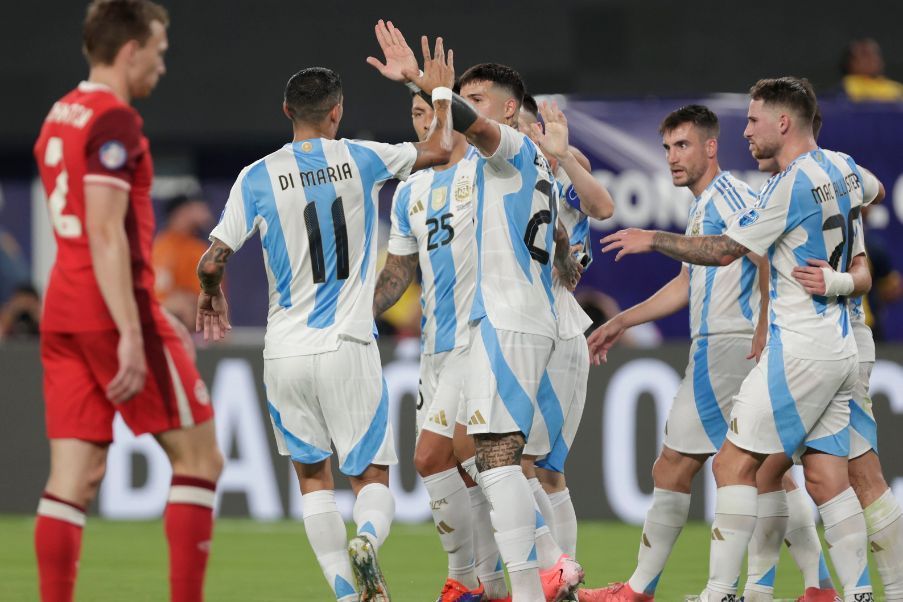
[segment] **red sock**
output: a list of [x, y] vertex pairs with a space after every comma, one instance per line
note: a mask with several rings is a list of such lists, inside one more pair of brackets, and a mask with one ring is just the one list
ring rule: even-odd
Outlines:
[[72, 602], [79, 560], [83, 527], [85, 523], [85, 508], [44, 492], [39, 503], [34, 534], [42, 602]]
[[203, 600], [203, 588], [205, 572], [211, 543], [213, 523], [213, 510], [215, 498], [215, 483], [199, 478], [174, 475], [164, 518], [166, 536], [169, 543], [171, 602], [199, 602]]

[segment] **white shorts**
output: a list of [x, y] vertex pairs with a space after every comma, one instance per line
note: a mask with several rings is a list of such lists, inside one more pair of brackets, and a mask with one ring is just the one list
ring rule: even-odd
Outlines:
[[585, 335], [581, 335], [570, 339], [557, 341], [539, 390], [539, 405], [544, 417], [551, 440], [551, 449], [549, 453], [536, 461], [535, 466], [563, 474], [565, 462], [576, 435], [585, 405], [589, 367], [589, 353]]
[[462, 423], [466, 421], [466, 413], [462, 410], [464, 382], [467, 376], [467, 367], [468, 347], [460, 347], [446, 352], [422, 355], [420, 365], [420, 397], [416, 416], [417, 436], [425, 429], [448, 438], [453, 438], [456, 423], [460, 417]]
[[538, 408], [537, 393], [553, 348], [553, 339], [544, 336], [496, 329], [486, 317], [471, 326], [471, 346], [467, 364], [467, 380], [465, 388], [468, 434], [499, 434], [521, 432], [528, 441], [524, 453], [539, 456], [550, 451], [549, 437], [542, 415]]
[[318, 354], [264, 360], [264, 379], [271, 420], [279, 453], [303, 464], [318, 463], [331, 455], [331, 442], [337, 451], [340, 471], [349, 476], [361, 475], [369, 465], [389, 465], [397, 463], [392, 430], [388, 417], [388, 396], [376, 343], [364, 344], [343, 340], [336, 351]]
[[853, 391], [853, 397], [850, 403], [850, 451], [849, 458], [854, 459], [872, 450], [878, 454], [877, 427], [872, 408], [872, 401], [869, 394], [870, 375], [875, 362], [860, 362], [858, 379]]
[[721, 335], [695, 338], [692, 342], [687, 369], [673, 401], [665, 427], [664, 445], [675, 451], [687, 454], [715, 454], [721, 447], [728, 432], [728, 421], [734, 398], [744, 380], [755, 365], [755, 361], [747, 359], [751, 349], [751, 338]]
[[784, 453], [792, 457], [805, 446], [832, 455], [848, 457], [850, 447], [849, 427], [850, 417], [850, 402], [858, 375], [858, 356], [834, 360], [817, 360], [796, 358], [785, 353], [779, 339], [771, 338], [759, 362], [743, 382], [730, 415], [728, 439], [742, 449], [763, 454]]

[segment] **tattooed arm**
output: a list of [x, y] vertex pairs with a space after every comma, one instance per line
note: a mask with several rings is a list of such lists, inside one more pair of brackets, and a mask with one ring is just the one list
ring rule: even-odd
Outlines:
[[661, 231], [649, 231], [630, 228], [610, 235], [602, 239], [603, 252], [618, 250], [615, 260], [617, 261], [624, 255], [657, 251], [678, 260], [697, 265], [724, 266], [749, 253], [749, 249], [726, 235], [694, 236], [687, 236]]
[[198, 265], [197, 272], [201, 285], [201, 292], [199, 296], [196, 323], [196, 331], [204, 331], [204, 340], [219, 340], [224, 338], [227, 330], [231, 329], [228, 317], [228, 306], [221, 287], [226, 262], [233, 252], [231, 248], [215, 237], [211, 245], [202, 257]]
[[385, 265], [381, 271], [376, 282], [373, 309], [374, 317], [378, 317], [397, 302], [415, 277], [418, 264], [418, 257], [416, 253], [408, 255], [397, 255], [388, 253]]

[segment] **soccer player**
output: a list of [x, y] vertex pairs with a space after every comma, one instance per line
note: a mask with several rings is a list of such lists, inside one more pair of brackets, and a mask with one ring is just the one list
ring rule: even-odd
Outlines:
[[[530, 485], [552, 537], [562, 551], [572, 558], [576, 557], [577, 521], [564, 474], [564, 466], [583, 413], [589, 367], [589, 356], [584, 333], [593, 322], [580, 307], [571, 291], [557, 277], [552, 281], [559, 323], [558, 338], [539, 390], [541, 408], [549, 408], [544, 411], [550, 435], [557, 431], [551, 442], [551, 452], [525, 467]], [[579, 257], [583, 268], [587, 268], [591, 261], [589, 217], [601, 220], [613, 216], [614, 203], [608, 191], [591, 174], [588, 160], [581, 152], [568, 144], [566, 118], [555, 103], [538, 105], [533, 97], [526, 93], [519, 117], [519, 129], [537, 143], [552, 166], [559, 192], [559, 224], [567, 236], [569, 249]], [[543, 553], [538, 536], [538, 553]]]
[[[471, 497], [467, 488], [475, 484], [459, 472], [453, 440], [467, 437], [463, 423], [462, 395], [469, 338], [467, 321], [475, 287], [474, 229], [472, 207], [476, 194], [475, 171], [478, 153], [460, 133], [454, 132], [451, 158], [447, 164], [420, 171], [397, 187], [392, 203], [390, 235], [386, 262], [377, 279], [373, 312], [376, 317], [399, 300], [420, 269], [423, 313], [419, 403], [417, 407], [417, 436], [414, 464], [429, 494], [432, 512], [442, 545], [448, 556], [448, 576], [439, 599], [443, 602], [481, 601], [484, 594], [475, 569], [474, 536]], [[412, 119], [417, 136], [422, 141], [429, 137], [434, 109], [416, 92], [412, 99]]]
[[[397, 462], [388, 414], [388, 396], [372, 331], [378, 189], [390, 178], [405, 179], [413, 171], [448, 162], [452, 146], [449, 107], [454, 71], [446, 61], [441, 39], [437, 41], [435, 60], [425, 60], [425, 81], [438, 90], [431, 134], [422, 142], [393, 145], [335, 138], [343, 112], [342, 82], [336, 73], [320, 66], [304, 69], [291, 76], [285, 88], [283, 111], [293, 124], [293, 141], [242, 170], [233, 187], [219, 224], [211, 232], [211, 245], [197, 268], [202, 287], [198, 308], [198, 329], [216, 341], [229, 329], [226, 300], [220, 287], [227, 259], [257, 231], [261, 235], [270, 291], [270, 304], [264, 354], [269, 409], [279, 452], [291, 458], [301, 486], [305, 531], [337, 601], [390, 599], [377, 559], [377, 550], [387, 537], [394, 514], [394, 500], [388, 487], [388, 466]], [[335, 503], [330, 445], [336, 447], [340, 471], [348, 476], [357, 497], [353, 513], [358, 535], [346, 544], [345, 527]], [[352, 569], [360, 592], [352, 585]]]
[[[475, 210], [477, 251], [476, 289], [470, 319], [471, 348], [468, 358], [469, 379], [466, 388], [468, 432], [475, 438], [476, 460], [469, 467], [493, 508], [506, 508], [491, 514], [497, 542], [511, 579], [513, 599], [517, 602], [544, 598], [534, 549], [536, 520], [530, 488], [520, 466], [521, 456], [532, 440], [537, 456], [549, 452], [549, 438], [537, 407], [537, 390], [558, 332], [552, 290], [553, 233], [557, 210], [557, 192], [550, 166], [534, 143], [514, 128], [524, 91], [522, 79], [512, 68], [496, 64], [483, 64], [471, 68], [460, 77], [461, 96], [452, 97], [454, 124], [480, 152], [476, 173], [479, 192]], [[432, 86], [418, 75], [416, 62], [400, 31], [388, 22], [389, 40], [383, 40], [386, 64], [372, 57], [367, 60], [389, 79], [412, 83], [428, 95]], [[577, 586], [568, 582], [583, 571], [566, 558], [557, 564], [554, 599], [561, 599]], [[564, 244], [564, 259], [569, 255]]]
[[[759, 305], [767, 305], [767, 294], [761, 294], [767, 285], [767, 269], [760, 269], [763, 260], [746, 258], [725, 267], [701, 267], [684, 262], [678, 275], [649, 299], [614, 316], [589, 337], [590, 352], [596, 364], [606, 360], [607, 353], [627, 328], [664, 317], [690, 305], [691, 348], [688, 369], [674, 399], [666, 425], [664, 445], [652, 469], [654, 485], [653, 502], [646, 516], [636, 570], [627, 582], [584, 593], [580, 600], [652, 600], [666, 562], [689, 514], [691, 483], [708, 458], [718, 450], [726, 438], [732, 400], [765, 344], [766, 322]], [[748, 186], [720, 168], [718, 161], [719, 122], [716, 115], [704, 105], [687, 105], [672, 112], [663, 119], [660, 130], [673, 185], [689, 188], [695, 198], [689, 213], [686, 236], [721, 235], [745, 211], [756, 204], [756, 195]]]
[[103, 0], [89, 5], [83, 27], [83, 50], [90, 66], [89, 78], [54, 104], [47, 116], [34, 149], [58, 249], [46, 292], [41, 341], [47, 432], [50, 442], [50, 476], [38, 507], [35, 536], [41, 597], [45, 602], [71, 601], [76, 578], [86, 509], [95, 496], [104, 472], [114, 416], [118, 412], [136, 435], [151, 432], [169, 458], [174, 474], [163, 521], [169, 547], [171, 600], [182, 602], [200, 601], [212, 533], [215, 486], [224, 462], [217, 446], [210, 398], [189, 354], [155, 298], [151, 251], [155, 222], [150, 194], [153, 172], [149, 144], [142, 131], [142, 120], [130, 101], [149, 96], [163, 74], [169, 18], [164, 8], [147, 0]]
[[792, 271], [804, 261], [822, 260], [845, 274], [853, 246], [850, 232], [862, 204], [872, 201], [880, 191], [877, 180], [844, 155], [816, 147], [812, 127], [816, 99], [797, 78], [762, 79], [751, 88], [746, 135], [754, 158], [775, 158], [781, 171], [766, 184], [755, 208], [747, 210], [724, 234], [695, 237], [630, 229], [605, 237], [603, 251], [619, 250], [616, 260], [627, 254], [657, 250], [669, 256], [698, 265], [727, 265], [751, 252], [769, 252], [771, 272], [769, 342], [759, 362], [743, 382], [731, 412], [727, 439], [715, 459], [714, 470], [718, 486], [711, 547], [709, 580], [701, 600], [735, 600], [740, 566], [755, 525], [757, 510], [756, 474], [767, 454], [785, 453], [785, 459], [759, 478], [779, 480], [790, 465], [793, 454], [805, 448], [802, 458], [808, 491], [819, 507], [830, 551], [847, 600], [872, 600], [868, 576], [865, 519], [847, 474], [849, 403], [858, 374], [856, 349], [845, 304], [846, 277], [832, 278], [824, 296], [813, 297], [794, 279]]

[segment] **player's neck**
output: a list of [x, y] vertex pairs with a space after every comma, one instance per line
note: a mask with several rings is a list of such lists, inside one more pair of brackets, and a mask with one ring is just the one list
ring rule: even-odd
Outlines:
[[456, 141], [454, 146], [448, 163], [433, 167], [434, 171], [444, 171], [456, 165], [466, 155], [469, 145], [465, 138], [461, 135], [460, 139], [456, 136]]
[[694, 197], [699, 197], [708, 187], [721, 171], [720, 167], [717, 160], [709, 165], [704, 175], [700, 178], [692, 185], [689, 188]]
[[293, 142], [297, 142], [305, 140], [321, 138], [334, 139], [335, 137], [334, 133], [330, 133], [319, 127], [306, 124], [299, 123], [293, 125]]
[[119, 98], [127, 104], [130, 104], [131, 99], [126, 81], [125, 75], [112, 66], [100, 65], [91, 66], [87, 82], [101, 84], [110, 88], [115, 96]]
[[780, 171], [785, 170], [794, 160], [802, 155], [817, 149], [817, 145], [812, 135], [793, 140], [787, 142], [776, 155], [776, 157]]

